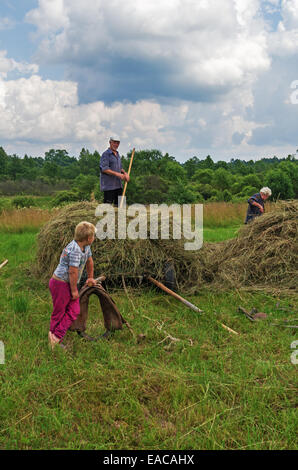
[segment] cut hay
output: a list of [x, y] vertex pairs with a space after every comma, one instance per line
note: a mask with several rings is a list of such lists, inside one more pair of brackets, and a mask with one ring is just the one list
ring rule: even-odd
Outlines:
[[298, 259], [297, 217], [298, 213], [298, 201], [278, 204], [275, 210], [254, 219], [252, 223], [246, 225], [241, 228], [237, 238], [218, 245], [216, 254], [217, 260], [212, 269], [212, 260], [210, 268], [214, 275], [214, 282], [218, 285], [223, 285], [230, 287], [268, 286], [289, 289], [295, 289], [297, 285]]
[[[148, 274], [163, 282], [166, 262], [171, 261], [174, 266], [179, 290], [187, 290], [196, 288], [202, 277], [202, 264], [197, 262], [197, 252], [185, 251], [184, 244], [187, 240], [183, 238], [176, 240], [161, 240], [141, 239], [135, 240], [127, 239], [123, 240], [111, 239], [100, 240], [96, 238], [91, 248], [93, 254], [95, 277], [105, 273], [108, 284], [121, 285], [121, 277], [137, 281], [141, 277]], [[44, 226], [38, 237], [38, 244], [36, 273], [42, 280], [47, 281], [52, 275], [58, 263], [62, 250], [73, 238], [75, 226], [81, 221], [86, 220], [96, 225], [98, 219], [95, 215], [96, 203], [80, 202], [65, 207]], [[172, 232], [172, 227], [170, 227], [170, 235]]]
[[[123, 275], [126, 280], [135, 280], [147, 274], [164, 283], [165, 264], [169, 261], [173, 263], [176, 274], [178, 289], [185, 292], [196, 292], [203, 286], [212, 286], [216, 288], [245, 287], [275, 287], [289, 289], [294, 289], [297, 284], [298, 253], [297, 228], [298, 201], [289, 203], [281, 204], [276, 210], [258, 217], [251, 223], [241, 228], [236, 239], [218, 243], [206, 243], [202, 249], [197, 251], [186, 251], [184, 247], [185, 239], [175, 240], [126, 239], [122, 240], [95, 240], [92, 246], [95, 271], [95, 276], [106, 274], [108, 284], [123, 286], [121, 279]], [[84, 219], [95, 224], [98, 220], [95, 215], [96, 203], [82, 202], [65, 207], [44, 226], [38, 237], [36, 272], [41, 279], [47, 282], [52, 275], [58, 263], [62, 250], [73, 238], [75, 226]]]

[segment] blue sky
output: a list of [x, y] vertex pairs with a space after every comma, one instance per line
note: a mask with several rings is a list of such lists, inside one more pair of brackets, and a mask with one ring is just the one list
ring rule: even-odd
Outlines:
[[157, 148], [183, 161], [195, 155], [202, 159], [209, 154], [216, 160], [233, 158], [254, 159], [276, 155], [281, 157], [295, 152], [298, 146], [297, 129], [298, 105], [293, 103], [291, 83], [298, 79], [298, 0], [152, 0], [148, 3], [141, 0], [38, 0], [1, 0], [0, 8], [0, 143], [8, 153], [42, 155], [50, 148], [64, 148], [71, 154], [77, 156], [83, 147], [102, 152], [107, 147], [109, 135], [115, 133], [121, 136], [120, 150], [125, 154], [131, 149]]

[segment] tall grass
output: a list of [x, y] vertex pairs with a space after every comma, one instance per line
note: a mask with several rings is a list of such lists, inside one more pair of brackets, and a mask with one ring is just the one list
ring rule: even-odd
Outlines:
[[[55, 209], [52, 210], [44, 208], [25, 208], [23, 209], [17, 209], [3, 210], [0, 214], [0, 231], [8, 233], [20, 233], [39, 230], [50, 218], [54, 213]], [[209, 229], [229, 228], [228, 235], [233, 236], [231, 231], [243, 224], [245, 218], [247, 207], [247, 203], [212, 202], [204, 204], [203, 215], [204, 213], [204, 228]], [[274, 203], [267, 203], [266, 208], [268, 212], [274, 207]]]
[[33, 208], [25, 208], [23, 209], [4, 210], [0, 215], [0, 231], [8, 233], [21, 233], [31, 231], [35, 231], [41, 228], [50, 218], [53, 212], [47, 209]]
[[[219, 227], [223, 227], [236, 226], [244, 223], [245, 218], [248, 205], [247, 203], [237, 203], [217, 202], [213, 202], [204, 204], [204, 227], [212, 228]], [[267, 212], [271, 211], [274, 205], [273, 203], [266, 203], [266, 210]]]

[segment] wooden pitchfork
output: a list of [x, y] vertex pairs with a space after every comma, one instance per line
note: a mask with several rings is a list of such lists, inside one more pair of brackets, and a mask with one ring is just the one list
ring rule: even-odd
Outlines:
[[[121, 209], [123, 204], [125, 194], [127, 187], [127, 182], [128, 184], [127, 180], [125, 183], [123, 192], [122, 197], [121, 199], [119, 208]], [[134, 156], [135, 150], [135, 148], [133, 148], [133, 149], [130, 161], [128, 172], [128, 177], [130, 174], [130, 173]]]

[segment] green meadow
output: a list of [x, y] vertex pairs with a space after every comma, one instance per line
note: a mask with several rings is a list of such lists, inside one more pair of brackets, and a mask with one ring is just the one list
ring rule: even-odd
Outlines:
[[[0, 449], [142, 449], [146, 450], [173, 449], [243, 449], [297, 449], [297, 365], [293, 364], [291, 344], [298, 339], [296, 329], [276, 325], [295, 325], [298, 316], [294, 297], [272, 292], [240, 289], [216, 291], [205, 288], [187, 299], [205, 312], [197, 314], [171, 297], [145, 284], [139, 289], [128, 288], [127, 294], [120, 288], [110, 292], [123, 316], [132, 326], [134, 335], [125, 326], [108, 340], [101, 339], [96, 342], [87, 342], [74, 333], [68, 332], [65, 339], [69, 351], [48, 350], [48, 330], [52, 304], [48, 288], [33, 276], [38, 228], [16, 225], [6, 219], [0, 230], [0, 263], [6, 259], [10, 262], [0, 270], [0, 340], [4, 344], [5, 360], [0, 363]], [[238, 220], [218, 226], [213, 222], [204, 226], [204, 240], [212, 242], [221, 241], [235, 236], [241, 223], [242, 213]], [[92, 336], [98, 336], [105, 332], [98, 299], [91, 297], [87, 332]], [[248, 310], [254, 307], [267, 314], [267, 319], [251, 322], [237, 310], [240, 305]], [[225, 324], [237, 334], [222, 328]]]

